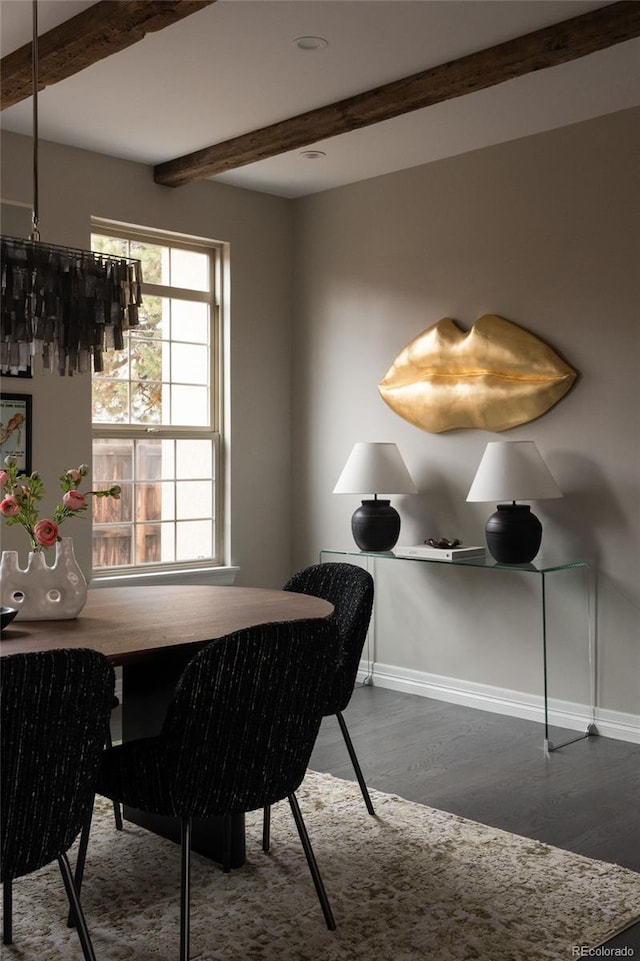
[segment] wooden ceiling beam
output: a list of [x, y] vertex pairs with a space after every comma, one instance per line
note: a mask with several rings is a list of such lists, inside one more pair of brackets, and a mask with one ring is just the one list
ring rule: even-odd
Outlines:
[[[38, 38], [38, 88], [42, 89], [74, 75], [89, 66], [142, 40], [147, 33], [156, 32], [212, 4], [216, 0], [101, 0]], [[32, 42], [5, 56], [0, 63], [0, 109], [5, 109], [33, 95], [32, 78]]]
[[640, 35], [640, 3], [635, 0], [621, 0], [604, 7], [362, 93], [157, 165], [154, 171], [155, 183], [177, 187], [316, 143], [323, 140], [502, 83], [511, 79], [577, 59]]

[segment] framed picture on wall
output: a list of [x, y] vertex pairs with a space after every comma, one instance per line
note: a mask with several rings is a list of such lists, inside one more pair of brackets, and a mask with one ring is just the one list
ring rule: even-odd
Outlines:
[[1, 392], [0, 397], [0, 458], [1, 462], [0, 467], [4, 467], [4, 460], [9, 454], [16, 458], [18, 470], [27, 474], [31, 474], [32, 420], [32, 395], [7, 393]]
[[2, 371], [2, 378], [13, 377], [25, 379], [33, 377], [31, 365], [22, 370], [12, 371], [13, 370]]

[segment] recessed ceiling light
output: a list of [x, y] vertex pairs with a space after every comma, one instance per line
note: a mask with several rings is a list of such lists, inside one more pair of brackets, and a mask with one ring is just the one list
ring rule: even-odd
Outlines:
[[328, 42], [325, 38], [316, 36], [305, 36], [297, 38], [293, 42], [293, 44], [303, 51], [314, 51], [326, 48], [328, 46]]
[[326, 157], [326, 152], [319, 150], [306, 150], [302, 151], [300, 155], [306, 159], [311, 160], [319, 159], [325, 157]]

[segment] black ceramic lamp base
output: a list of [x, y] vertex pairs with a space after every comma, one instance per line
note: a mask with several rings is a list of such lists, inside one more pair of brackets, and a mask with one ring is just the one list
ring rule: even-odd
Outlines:
[[488, 520], [485, 527], [487, 546], [492, 556], [500, 563], [513, 564], [522, 564], [530, 562], [539, 551], [542, 535], [542, 525], [536, 516], [532, 514], [529, 505], [511, 504], [502, 504], [497, 506], [497, 511]]
[[352, 533], [356, 544], [362, 551], [379, 552], [391, 551], [397, 542], [399, 536], [401, 523], [399, 514], [390, 504], [389, 500], [363, 500], [360, 507], [355, 511], [352, 517]]

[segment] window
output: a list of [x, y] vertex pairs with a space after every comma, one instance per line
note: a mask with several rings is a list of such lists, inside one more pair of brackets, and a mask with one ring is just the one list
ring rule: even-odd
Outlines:
[[219, 410], [218, 327], [219, 249], [214, 245], [178, 240], [171, 236], [138, 232], [93, 222], [92, 250], [138, 258], [142, 261], [143, 297], [139, 325], [126, 332], [123, 349], [104, 353], [104, 370], [92, 374], [93, 476], [95, 486], [120, 484], [120, 500], [93, 498], [93, 569], [102, 572], [219, 564]]

